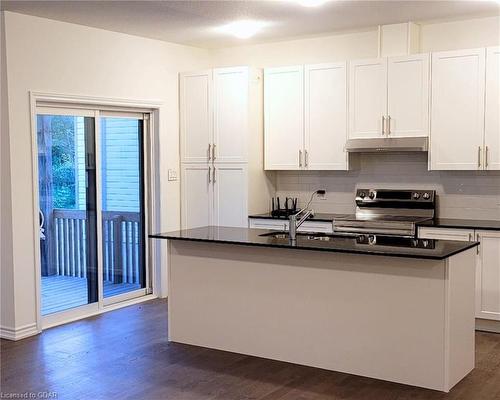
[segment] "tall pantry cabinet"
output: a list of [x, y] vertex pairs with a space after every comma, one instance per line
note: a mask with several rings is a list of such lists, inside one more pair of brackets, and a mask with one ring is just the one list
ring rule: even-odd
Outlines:
[[268, 211], [269, 200], [272, 195], [272, 188], [263, 170], [262, 97], [262, 75], [261, 71], [246, 67], [232, 67], [186, 73], [180, 74], [180, 132], [181, 164], [181, 227], [185, 229], [208, 225], [246, 227], [248, 214]]

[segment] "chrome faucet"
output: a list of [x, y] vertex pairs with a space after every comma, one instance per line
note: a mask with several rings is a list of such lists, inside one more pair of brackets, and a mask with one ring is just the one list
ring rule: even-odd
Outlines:
[[[303, 209], [298, 212], [289, 216], [289, 237], [290, 241], [295, 242], [296, 240], [297, 229], [301, 226], [304, 221], [313, 213], [313, 211], [309, 209]], [[296, 219], [300, 217], [299, 221]]]

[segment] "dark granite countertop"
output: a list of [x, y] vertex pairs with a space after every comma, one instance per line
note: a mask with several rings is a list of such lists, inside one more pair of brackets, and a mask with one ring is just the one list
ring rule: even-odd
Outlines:
[[163, 233], [153, 234], [148, 237], [152, 238], [191, 241], [222, 243], [238, 245], [296, 249], [303, 250], [333, 252], [369, 255], [402, 257], [428, 259], [441, 260], [466, 250], [477, 246], [478, 242], [465, 242], [442, 240], [432, 241], [433, 248], [416, 248], [393, 246], [362, 244], [354, 237], [334, 236], [332, 240], [327, 241], [307, 239], [308, 234], [298, 235], [296, 243], [292, 243], [286, 238], [278, 238], [263, 235], [274, 231], [258, 229], [223, 227], [208, 226], [199, 228]]
[[[467, 229], [490, 230], [500, 230], [500, 220], [487, 220], [465, 219], [438, 218], [418, 224], [418, 226], [437, 227], [446, 228]], [[323, 213], [318, 213], [311, 217], [307, 220], [329, 222], [346, 215], [347, 214]], [[288, 218], [278, 217], [273, 217], [269, 212], [264, 214], [250, 215], [249, 218], [272, 219], [286, 220]]]
[[452, 228], [461, 229], [467, 229], [490, 230], [500, 230], [500, 221], [496, 220], [486, 220], [464, 219], [456, 219], [440, 218], [436, 218], [436, 219], [424, 222], [419, 224], [419, 226], [426, 227]]

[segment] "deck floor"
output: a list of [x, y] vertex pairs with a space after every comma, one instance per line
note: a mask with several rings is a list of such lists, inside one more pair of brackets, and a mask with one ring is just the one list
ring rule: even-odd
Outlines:
[[[87, 279], [85, 278], [62, 276], [47, 276], [42, 278], [42, 315], [53, 313], [84, 305], [88, 303], [87, 296]], [[117, 284], [108, 281], [104, 281], [104, 298], [110, 297], [135, 290], [140, 289], [140, 285], [127, 283]]]

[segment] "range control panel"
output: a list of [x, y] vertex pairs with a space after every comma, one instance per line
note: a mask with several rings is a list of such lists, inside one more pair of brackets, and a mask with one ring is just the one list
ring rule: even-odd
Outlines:
[[391, 202], [426, 202], [433, 203], [435, 198], [435, 190], [401, 190], [379, 189], [357, 189], [356, 196], [356, 202], [364, 202], [377, 201], [382, 202], [386, 201]]

